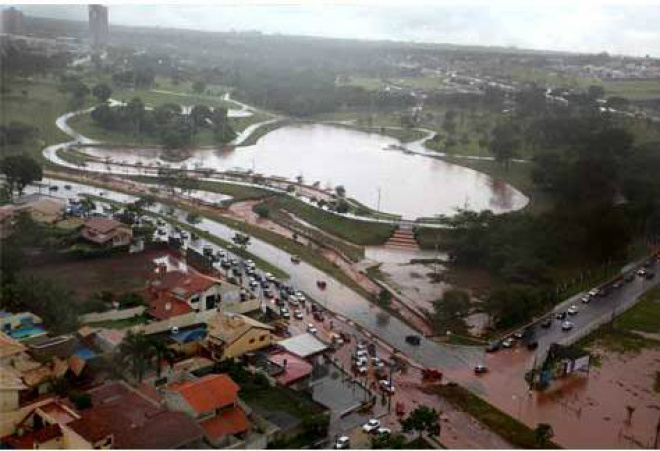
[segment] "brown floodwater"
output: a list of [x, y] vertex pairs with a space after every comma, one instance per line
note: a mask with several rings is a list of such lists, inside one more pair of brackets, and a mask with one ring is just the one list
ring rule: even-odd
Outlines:
[[[505, 350], [486, 357], [486, 364], [490, 370], [489, 374], [474, 380], [474, 385], [490, 402], [533, 428], [539, 423], [550, 423], [554, 429], [556, 442], [564, 448], [652, 448], [660, 416], [660, 393], [654, 391], [655, 372], [660, 371], [660, 350], [645, 350], [636, 355], [603, 354], [600, 367], [592, 365], [588, 374], [581, 374], [555, 382], [549, 389], [543, 392], [529, 392], [520, 370], [531, 366], [530, 353], [523, 349], [516, 349], [512, 351]], [[634, 408], [632, 420], [628, 422], [628, 405]], [[454, 377], [469, 378], [470, 374], [454, 375]]]
[[[370, 207], [412, 218], [455, 213], [457, 208], [468, 208], [474, 210], [490, 209], [498, 213], [522, 208], [528, 201], [524, 195], [506, 183], [473, 170], [434, 158], [385, 149], [389, 146], [399, 144], [398, 140], [385, 136], [321, 124], [287, 125], [269, 133], [252, 146], [238, 147], [232, 150], [196, 150], [185, 164], [189, 168], [209, 167], [219, 170], [237, 169], [252, 170], [265, 175], [283, 176], [292, 179], [301, 175], [305, 182], [320, 182], [322, 187], [342, 185], [346, 188], [347, 194]], [[102, 157], [111, 156], [113, 160], [134, 163], [140, 161], [144, 164], [168, 163], [158, 159], [158, 150], [88, 148], [85, 152]]]

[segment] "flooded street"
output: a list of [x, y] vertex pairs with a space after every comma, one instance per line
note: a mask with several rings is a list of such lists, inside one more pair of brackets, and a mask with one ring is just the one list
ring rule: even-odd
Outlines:
[[[494, 405], [533, 428], [539, 423], [550, 423], [554, 428], [556, 444], [571, 448], [652, 448], [660, 415], [660, 393], [654, 391], [654, 381], [660, 366], [660, 350], [644, 350], [639, 354], [624, 355], [603, 351], [600, 365], [592, 365], [588, 374], [582, 373], [554, 382], [547, 391], [529, 393], [522, 373], [533, 364], [533, 354], [523, 348], [518, 348], [487, 355], [485, 362], [490, 369], [490, 373], [478, 379], [473, 378], [466, 385], [489, 400]], [[626, 405], [635, 408], [632, 420], [628, 425]], [[469, 381], [469, 374], [452, 374]]]
[[[476, 210], [490, 209], [497, 213], [519, 209], [526, 205], [527, 198], [509, 185], [478, 172], [437, 159], [385, 149], [400, 142], [395, 139], [381, 135], [318, 124], [307, 124], [282, 127], [262, 137], [255, 145], [226, 150], [195, 150], [185, 164], [189, 168], [207, 167], [218, 170], [243, 169], [271, 176], [282, 176], [292, 179], [301, 175], [306, 183], [320, 182], [321, 186], [345, 186], [348, 195], [370, 207], [412, 218], [433, 216], [439, 214], [453, 214], [458, 207]], [[168, 164], [159, 158], [159, 150], [113, 149], [95, 147], [84, 149], [87, 154], [102, 158], [111, 157], [115, 162], [140, 163], [145, 165]]]

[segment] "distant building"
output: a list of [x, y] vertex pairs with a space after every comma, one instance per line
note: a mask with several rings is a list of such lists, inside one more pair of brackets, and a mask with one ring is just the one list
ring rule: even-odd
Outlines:
[[94, 217], [87, 220], [81, 232], [81, 236], [88, 241], [101, 246], [113, 247], [126, 246], [130, 244], [133, 236], [132, 229], [118, 221], [112, 219], [100, 217]]
[[109, 36], [109, 31], [108, 8], [102, 5], [89, 5], [89, 23], [92, 45], [95, 48], [103, 47], [108, 44]]
[[24, 31], [23, 16], [23, 12], [13, 7], [11, 7], [2, 11], [2, 16], [1, 27], [0, 32], [8, 34], [14, 34], [21, 35]]
[[219, 313], [209, 320], [206, 339], [204, 345], [213, 360], [220, 361], [230, 358], [236, 358], [248, 353], [271, 346], [273, 340], [272, 333], [273, 327], [259, 322], [249, 317], [237, 314]]

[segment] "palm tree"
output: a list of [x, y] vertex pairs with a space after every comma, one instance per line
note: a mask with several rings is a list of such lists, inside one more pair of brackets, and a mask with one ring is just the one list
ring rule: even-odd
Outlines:
[[546, 423], [539, 423], [534, 431], [535, 435], [535, 440], [537, 444], [541, 447], [546, 447], [554, 435], [553, 429], [551, 425]]
[[134, 378], [141, 382], [147, 369], [150, 365], [153, 355], [153, 348], [150, 339], [142, 332], [134, 333], [130, 330], [121, 343], [119, 349], [124, 364], [127, 364]]
[[173, 353], [171, 349], [167, 347], [166, 343], [161, 339], [152, 338], [150, 342], [151, 347], [156, 358], [156, 365], [157, 377], [160, 378], [161, 374], [161, 368], [163, 359], [170, 361], [173, 357]]

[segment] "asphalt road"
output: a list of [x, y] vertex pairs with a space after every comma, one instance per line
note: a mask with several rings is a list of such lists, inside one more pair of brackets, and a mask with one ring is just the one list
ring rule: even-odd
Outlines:
[[[657, 275], [660, 268], [660, 264], [653, 259], [653, 265], [646, 269], [657, 274], [651, 280], [637, 276], [633, 281], [626, 283], [619, 289], [611, 289], [608, 295], [604, 297], [595, 297], [586, 305], [579, 299], [587, 293], [582, 292], [568, 299], [557, 306], [552, 313], [552, 326], [546, 329], [540, 326], [541, 320], [534, 324], [534, 328], [539, 346], [537, 350], [537, 355], [543, 355], [552, 343], [577, 341], [584, 334], [586, 329], [592, 328], [596, 323], [605, 322], [637, 302], [640, 296], [650, 289], [660, 284], [660, 275]], [[562, 320], [555, 319], [555, 315], [560, 312], [566, 312], [571, 305], [577, 306], [579, 310], [576, 315], [567, 315], [567, 319], [575, 325], [571, 331], [562, 331], [561, 326]]]

